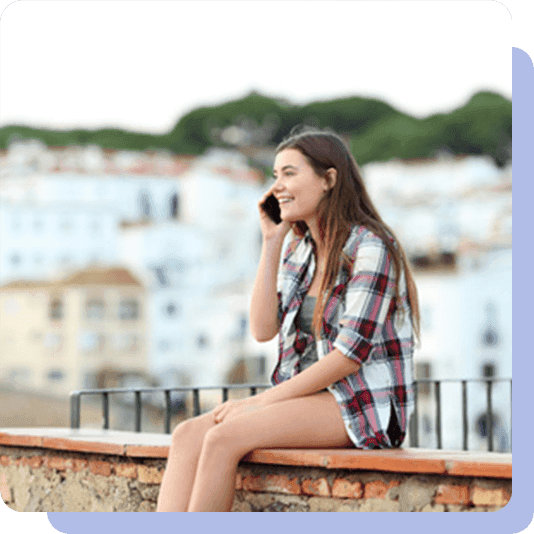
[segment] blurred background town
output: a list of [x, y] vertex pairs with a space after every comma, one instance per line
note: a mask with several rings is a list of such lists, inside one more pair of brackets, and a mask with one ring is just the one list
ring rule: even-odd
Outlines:
[[[466, 76], [447, 77], [463, 60], [461, 38], [476, 31], [488, 31], [473, 46], [480, 67], [504, 79], [497, 55], [489, 48], [502, 36], [462, 7], [462, 16], [454, 18], [454, 4], [437, 18], [470, 27], [443, 51], [435, 46], [417, 69], [405, 61], [426, 50], [418, 45], [423, 34], [429, 42], [442, 29], [417, 24], [417, 47], [410, 48], [408, 4], [401, 2], [404, 23], [399, 25], [394, 4], [380, 14], [380, 32], [403, 34], [398, 47], [411, 53], [397, 56], [390, 46], [372, 51], [369, 64], [360, 63], [358, 84], [370, 79], [380, 63], [388, 98], [367, 96], [350, 77], [344, 80], [345, 58], [320, 47], [310, 56], [312, 63], [337, 65], [338, 83], [355, 88], [341, 97], [295, 99], [272, 96], [275, 92], [253, 90], [233, 99], [226, 96], [242, 72], [259, 68], [262, 74], [289, 88], [320, 81], [310, 67], [283, 76], [267, 62], [280, 43], [257, 44], [254, 24], [239, 25], [239, 32], [225, 31], [218, 47], [181, 57], [178, 79], [188, 81], [170, 88], [193, 102], [194, 71], [206, 76], [212, 104], [190, 106], [165, 133], [117, 126], [91, 127], [79, 117], [97, 94], [104, 98], [90, 110], [104, 109], [109, 100], [118, 109], [131, 92], [139, 100], [123, 113], [131, 117], [156, 110], [157, 91], [151, 86], [149, 100], [134, 91], [144, 78], [152, 81], [174, 72], [175, 58], [161, 52], [189, 46], [187, 27], [178, 35], [166, 27], [173, 19], [160, 16], [152, 41], [140, 39], [137, 24], [120, 24], [123, 45], [114, 40], [117, 17], [111, 9], [98, 16], [97, 7], [62, 5], [61, 10], [83, 10], [87, 25], [60, 24], [24, 57], [24, 33], [43, 31], [37, 5], [13, 7], [2, 38], [12, 47], [3, 47], [3, 116], [0, 131], [0, 427], [69, 426], [69, 393], [79, 389], [267, 384], [277, 357], [277, 340], [258, 344], [249, 333], [248, 308], [262, 242], [256, 203], [270, 183], [275, 147], [297, 123], [330, 128], [343, 136], [359, 164], [372, 199], [405, 248], [415, 273], [422, 315], [422, 342], [415, 355], [416, 379], [440, 381], [441, 402], [437, 421], [436, 384], [421, 383], [418, 390], [419, 444], [425, 447], [437, 447], [436, 426], [441, 425], [444, 448], [462, 448], [462, 398], [467, 394], [467, 429], [470, 449], [487, 448], [489, 420], [493, 420], [494, 450], [511, 451], [511, 382], [512, 358], [512, 102], [505, 94], [481, 88], [445, 112], [437, 94], [466, 83]], [[163, 432], [164, 397], [153, 393], [143, 395], [143, 431]], [[112, 395], [112, 428], [131, 431], [135, 419], [133, 395]], [[22, 122], [5, 116], [6, 102], [15, 106], [22, 87], [6, 60], [16, 60], [35, 78], [23, 88], [34, 96], [21, 101]], [[53, 105], [52, 94], [74, 99], [53, 112], [66, 112], [78, 126], [44, 127], [37, 113]], [[434, 112], [409, 113], [392, 102], [405, 88], [409, 94], [435, 95]], [[83, 402], [82, 426], [101, 426], [101, 400], [86, 398]], [[174, 391], [171, 404], [174, 424], [191, 413], [191, 397]], [[299, 19], [310, 31], [331, 15], [318, 15], [319, 2]], [[144, 3], [130, 3], [129, 17], [154, 18], [164, 3], [147, 12]], [[331, 10], [356, 9], [363, 20], [365, 9], [382, 9], [372, 3], [335, 3]], [[250, 61], [234, 59], [245, 41], [256, 44]], [[108, 47], [98, 52], [92, 38], [95, 24]], [[214, 17], [204, 20], [213, 36], [222, 35]], [[44, 45], [60, 38], [63, 56]], [[213, 406], [218, 397], [203, 396], [203, 410]], [[63, 63], [42, 73], [40, 65], [52, 65], [61, 56]], [[434, 68], [440, 73], [435, 83], [427, 71]], [[125, 53], [126, 45], [136, 47], [136, 54]], [[107, 49], [122, 53], [119, 62]], [[489, 409], [487, 380], [492, 380]], [[19, 11], [22, 31], [15, 31]], [[89, 27], [92, 39], [81, 39]], [[463, 392], [459, 380], [469, 380]], [[432, 8], [418, 5], [418, 13]]]

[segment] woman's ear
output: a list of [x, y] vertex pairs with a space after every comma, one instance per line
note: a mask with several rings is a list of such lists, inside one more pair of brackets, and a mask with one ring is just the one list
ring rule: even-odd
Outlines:
[[326, 183], [325, 188], [326, 186], [325, 191], [327, 191], [331, 189], [335, 186], [337, 179], [337, 169], [336, 169], [332, 167], [327, 170], [325, 174], [325, 181]]

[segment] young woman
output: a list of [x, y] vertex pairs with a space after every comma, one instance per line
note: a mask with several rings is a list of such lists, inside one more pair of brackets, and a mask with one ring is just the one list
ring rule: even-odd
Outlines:
[[[400, 446], [404, 439], [413, 402], [413, 345], [420, 329], [416, 289], [403, 250], [392, 232], [381, 219], [367, 194], [358, 166], [341, 138], [331, 132], [303, 130], [292, 134], [277, 148], [274, 169], [275, 183], [258, 203], [263, 240], [262, 252], [251, 301], [250, 322], [253, 336], [259, 341], [267, 341], [279, 334], [279, 359], [271, 379], [273, 387], [253, 397], [223, 403], [211, 412], [183, 422], [174, 431], [166, 470], [160, 492], [157, 511], [230, 511], [233, 503], [236, 471], [241, 458], [255, 448], [325, 448], [329, 447], [388, 448]], [[260, 206], [272, 192], [280, 204], [282, 223], [276, 224]]]

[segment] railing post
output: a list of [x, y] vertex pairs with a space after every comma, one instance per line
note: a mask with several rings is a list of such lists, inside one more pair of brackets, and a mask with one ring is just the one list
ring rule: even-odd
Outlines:
[[493, 426], [494, 422], [493, 420], [492, 397], [492, 391], [493, 381], [488, 379], [487, 384], [487, 421], [488, 429], [487, 427], [488, 433], [488, 451], [493, 452]]
[[78, 392], [72, 392], [70, 395], [70, 427], [73, 429], [80, 429], [81, 404], [81, 394]]
[[413, 393], [414, 397], [414, 410], [410, 419], [410, 447], [419, 447], [418, 424], [418, 382], [415, 380]]
[[109, 396], [108, 392], [104, 391], [102, 394], [103, 408], [103, 429], [105, 430], [109, 430]]
[[165, 396], [165, 414], [164, 427], [164, 431], [166, 434], [170, 434], [171, 412], [171, 399], [170, 390], [165, 390], [164, 394]]
[[135, 431], [137, 432], [141, 432], [141, 411], [142, 407], [141, 400], [141, 391], [135, 391]]
[[199, 389], [194, 387], [193, 392], [193, 400], [194, 412], [194, 416], [196, 416], [200, 415], [200, 402]]
[[462, 405], [463, 439], [463, 450], [468, 451], [468, 424], [467, 401], [467, 380], [462, 380]]
[[437, 448], [442, 450], [442, 442], [441, 419], [441, 400], [440, 385], [440, 381], [435, 381], [435, 388], [436, 410], [436, 422], [437, 444]]

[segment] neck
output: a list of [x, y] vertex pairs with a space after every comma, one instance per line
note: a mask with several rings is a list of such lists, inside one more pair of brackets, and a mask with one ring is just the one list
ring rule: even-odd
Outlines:
[[316, 246], [317, 256], [321, 256], [323, 251], [324, 245], [320, 238], [318, 223], [315, 218], [311, 220], [305, 221], [309, 229]]
[[324, 243], [320, 239], [319, 229], [318, 226], [317, 221], [318, 220], [314, 219], [309, 221], [305, 221], [309, 229], [316, 246], [316, 268], [321, 276], [324, 272], [325, 267], [324, 250]]

